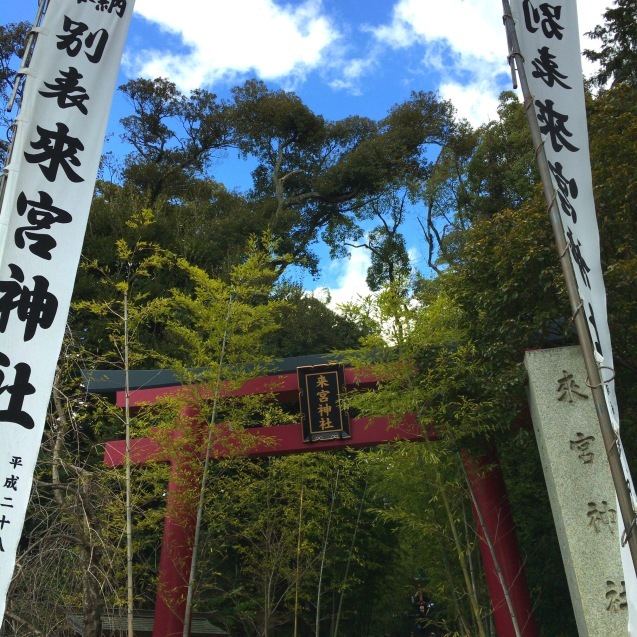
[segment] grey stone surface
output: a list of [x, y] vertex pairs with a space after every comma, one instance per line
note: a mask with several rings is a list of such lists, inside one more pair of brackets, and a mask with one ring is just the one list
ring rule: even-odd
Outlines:
[[529, 400], [535, 433], [539, 449], [580, 637], [617, 637], [627, 634], [628, 617], [618, 536], [618, 510], [615, 493], [590, 390], [586, 384], [586, 371], [579, 346], [526, 352], [525, 363], [529, 380]]

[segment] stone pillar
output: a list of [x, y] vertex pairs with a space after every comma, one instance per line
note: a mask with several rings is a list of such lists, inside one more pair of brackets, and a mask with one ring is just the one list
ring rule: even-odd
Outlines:
[[605, 637], [627, 635], [628, 617], [618, 534], [618, 510], [614, 488], [590, 390], [586, 384], [586, 372], [580, 348], [576, 346], [526, 352], [525, 363], [529, 379], [529, 399], [532, 418], [578, 628], [579, 637]]

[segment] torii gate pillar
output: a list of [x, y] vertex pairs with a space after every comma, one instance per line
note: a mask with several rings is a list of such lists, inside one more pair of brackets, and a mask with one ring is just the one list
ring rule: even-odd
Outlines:
[[[186, 447], [170, 457], [171, 470], [166, 499], [166, 510], [159, 567], [153, 630], [153, 637], [183, 637], [188, 585], [192, 560], [197, 514], [197, 495], [200, 489], [201, 479], [201, 464], [192, 449]], [[192, 408], [183, 410], [181, 418], [187, 421], [187, 427], [199, 427], [198, 411]]]

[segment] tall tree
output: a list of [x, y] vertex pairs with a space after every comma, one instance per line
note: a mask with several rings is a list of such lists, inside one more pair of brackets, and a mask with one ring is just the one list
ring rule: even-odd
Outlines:
[[[426, 177], [428, 167], [427, 147], [445, 145], [453, 125], [453, 108], [430, 93], [414, 93], [407, 102], [394, 106], [385, 118], [377, 122], [366, 118], [352, 117], [337, 121], [328, 121], [316, 114], [293, 93], [268, 89], [262, 82], [251, 80], [232, 90], [232, 101], [225, 102], [202, 90], [185, 97], [169, 81], [134, 80], [122, 87], [133, 107], [135, 113], [123, 119], [124, 138], [133, 148], [126, 161], [122, 177], [147, 199], [147, 206], [159, 214], [169, 214], [179, 228], [179, 216], [186, 211], [181, 204], [198, 202], [199, 209], [208, 210], [208, 219], [215, 219], [216, 196], [211, 198], [211, 167], [209, 161], [215, 151], [234, 148], [258, 163], [252, 174], [253, 187], [247, 196], [240, 222], [244, 228], [257, 234], [268, 228], [280, 242], [280, 250], [293, 256], [294, 261], [315, 272], [318, 263], [310, 247], [323, 231], [328, 241], [337, 246], [344, 227], [357, 234], [357, 210], [399, 184]], [[217, 209], [231, 226], [237, 210], [224, 208], [231, 201], [226, 197]]]
[[219, 103], [215, 95], [203, 89], [193, 90], [188, 97], [183, 95], [172, 82], [160, 78], [151, 81], [143, 79], [131, 80], [120, 88], [133, 107], [133, 114], [125, 117], [121, 121], [124, 131], [121, 138], [133, 147], [134, 151], [127, 156], [123, 177], [131, 181], [144, 193], [148, 195], [151, 207], [161, 193], [175, 199], [183, 196], [195, 177], [203, 174], [214, 151], [227, 148], [230, 143], [231, 132], [223, 104]]
[[306, 292], [298, 285], [284, 283], [277, 293], [284, 302], [281, 311], [280, 328], [265, 338], [269, 355], [279, 358], [293, 357], [316, 353], [325, 353], [341, 350], [355, 349], [359, 346], [360, 340], [366, 333], [365, 327], [356, 324], [341, 314], [334, 311], [319, 299]]
[[625, 83], [637, 88], [637, 0], [614, 0], [613, 6], [608, 8], [604, 14], [604, 25], [598, 25], [586, 35], [601, 42], [600, 50], [586, 49], [583, 53], [589, 60], [600, 63], [600, 68], [591, 79], [592, 83], [599, 87], [606, 86], [609, 82], [613, 85]]

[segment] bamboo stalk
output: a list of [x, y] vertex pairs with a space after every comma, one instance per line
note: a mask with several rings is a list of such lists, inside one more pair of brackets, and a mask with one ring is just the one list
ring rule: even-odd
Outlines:
[[[453, 513], [440, 472], [437, 467], [433, 468], [437, 490], [441, 497], [453, 539], [456, 551], [468, 594], [471, 610], [476, 623], [476, 627], [479, 637], [486, 637], [476, 592], [472, 587], [471, 580], [464, 554], [463, 548], [454, 519]], [[423, 432], [426, 444], [431, 444], [425, 427], [423, 428]], [[422, 459], [420, 459], [421, 464], [422, 466]]]
[[134, 615], [133, 561], [132, 530], [132, 505], [131, 482], [131, 447], [130, 424], [130, 394], [129, 371], [129, 336], [128, 305], [128, 292], [124, 291], [124, 359], [125, 381], [125, 426], [126, 448], [125, 452], [126, 516], [127, 592], [127, 627], [128, 637], [134, 637], [133, 625]]
[[363, 506], [367, 493], [368, 483], [366, 482], [362, 497], [360, 503], [349, 552], [344, 575], [342, 581], [336, 620], [332, 637], [337, 637], [345, 590], [345, 587], [347, 580], [359, 525]]
[[192, 611], [192, 604], [196, 574], [197, 561], [200, 539], [201, 523], [202, 519], [212, 446], [212, 439], [221, 387], [221, 375], [225, 357], [231, 308], [232, 304], [232, 297], [229, 297], [221, 349], [219, 360], [213, 404], [213, 408], [209, 425], [209, 429], [204, 466], [200, 490], [196, 521], [191, 563], [188, 586], [183, 631], [183, 637], [189, 637]]
[[464, 637], [471, 637], [471, 631], [463, 614], [457, 594], [452, 573], [449, 559], [446, 551], [443, 546], [442, 552], [445, 570], [450, 587], [452, 599], [460, 626], [463, 631]]
[[442, 500], [451, 530], [457, 554], [465, 582], [469, 595], [470, 605], [477, 625], [476, 627], [480, 637], [486, 637], [482, 623], [482, 619], [475, 591], [472, 588], [464, 553], [448, 498], [438, 470], [436, 468], [435, 473], [437, 486]]
[[506, 585], [501, 567], [495, 551], [494, 545], [488, 532], [485, 523], [482, 513], [468, 478], [464, 465], [462, 465], [463, 474], [466, 482], [471, 500], [481, 525], [484, 539], [491, 555], [498, 580], [502, 588], [515, 633], [517, 637], [523, 637], [520, 629], [515, 611], [510, 595], [510, 591]]
[[299, 596], [300, 574], [301, 537], [301, 531], [302, 517], [303, 503], [304, 485], [301, 486], [299, 513], [298, 531], [297, 548], [296, 582], [294, 610], [294, 629], [293, 636], [297, 637], [298, 625], [298, 600]]
[[337, 469], [335, 484], [332, 493], [332, 498], [330, 508], [325, 537], [323, 544], [319, 574], [316, 608], [315, 637], [319, 637], [320, 615], [322, 581], [330, 529], [337, 489], [340, 472], [340, 469]]

